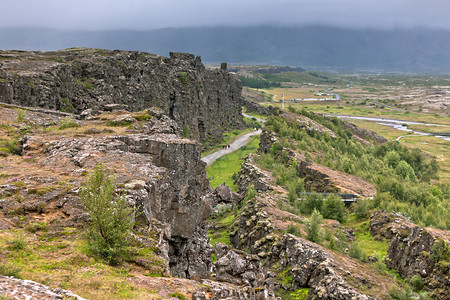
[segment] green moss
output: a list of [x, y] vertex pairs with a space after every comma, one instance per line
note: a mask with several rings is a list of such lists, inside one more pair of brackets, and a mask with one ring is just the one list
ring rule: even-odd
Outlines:
[[65, 112], [67, 112], [71, 113], [75, 111], [75, 110], [71, 101], [67, 98], [61, 98], [60, 103], [60, 111]]
[[170, 297], [179, 298], [177, 299], [183, 300], [187, 300], [187, 299], [183, 294], [176, 292], [174, 293], [169, 294]]
[[135, 121], [133, 120], [123, 120], [117, 121], [113, 120], [109, 120], [106, 124], [107, 126], [116, 127], [127, 126], [133, 123]]
[[77, 79], [74, 81], [78, 84], [80, 84], [82, 85], [84, 89], [88, 89], [92, 90], [95, 89], [95, 86], [93, 82], [93, 79], [89, 79], [84, 77], [80, 79], [82, 80]]
[[365, 255], [373, 255], [378, 252], [381, 256], [385, 256], [387, 253], [390, 244], [386, 241], [379, 241], [374, 239], [370, 233], [369, 226], [369, 221], [365, 221], [355, 225], [354, 230], [355, 235], [358, 243], [362, 250]]
[[231, 246], [231, 242], [229, 238], [229, 234], [228, 230], [224, 229], [223, 229], [219, 231], [210, 230], [208, 233], [208, 235], [210, 239], [210, 244], [214, 247], [217, 242], [226, 244], [230, 246]]
[[283, 297], [283, 299], [290, 300], [304, 300], [308, 299], [309, 289], [310, 288], [300, 288], [302, 289], [298, 289], [293, 292], [290, 292], [286, 293], [285, 297]]
[[188, 81], [189, 83], [189, 80], [187, 72], [178, 72], [177, 79], [183, 84], [187, 83]]

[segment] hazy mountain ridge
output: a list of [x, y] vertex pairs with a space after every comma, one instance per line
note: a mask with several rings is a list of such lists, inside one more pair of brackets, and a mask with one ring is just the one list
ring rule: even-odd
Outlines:
[[119, 30], [101, 31], [64, 31], [47, 29], [6, 28], [0, 29], [0, 49], [49, 50], [83, 46], [98, 48], [146, 51], [164, 55], [171, 51], [189, 52], [201, 55], [204, 61], [211, 63], [225, 61], [232, 63], [265, 64], [298, 66], [317, 69], [359, 71], [438, 73], [450, 73], [450, 65], [450, 31], [429, 29], [359, 30], [319, 26], [289, 27], [261, 26], [257, 27], [214, 27], [192, 28], [170, 28], [147, 31]]

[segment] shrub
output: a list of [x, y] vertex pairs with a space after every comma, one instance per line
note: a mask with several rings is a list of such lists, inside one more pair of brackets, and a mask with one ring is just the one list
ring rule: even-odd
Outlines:
[[292, 224], [292, 223], [287, 226], [286, 233], [287, 233], [300, 237], [301, 235], [300, 226], [298, 225]]
[[23, 122], [26, 116], [26, 112], [21, 109], [19, 109], [17, 117], [17, 123], [19, 123]]
[[65, 112], [74, 112], [75, 108], [73, 106], [72, 102], [67, 98], [61, 98], [60, 103], [60, 111]]
[[335, 195], [330, 195], [325, 199], [322, 211], [325, 218], [339, 220], [337, 221], [342, 222], [344, 221], [345, 213], [345, 205], [341, 198]]
[[423, 288], [423, 284], [422, 277], [418, 274], [417, 274], [413, 276], [409, 279], [410, 286], [411, 285], [416, 292], [422, 289]]
[[183, 137], [188, 138], [190, 138], [190, 127], [187, 125], [186, 124], [183, 128], [183, 132], [182, 133]]
[[178, 72], [178, 73], [177, 77], [179, 81], [183, 84], [187, 83], [189, 80], [187, 73], [188, 72]]
[[6, 276], [10, 276], [20, 279], [23, 277], [20, 274], [21, 269], [8, 264], [0, 264], [0, 275]]
[[323, 235], [322, 231], [321, 226], [323, 219], [322, 215], [320, 213], [317, 209], [314, 209], [311, 215], [311, 220], [308, 222], [306, 224], [307, 239], [313, 242], [320, 243], [323, 239]]
[[169, 294], [170, 297], [172, 297], [182, 300], [187, 300], [187, 299], [183, 294], [177, 292]]
[[353, 205], [354, 209], [354, 213], [357, 219], [366, 219], [369, 217], [370, 213], [369, 204], [367, 199], [358, 199]]
[[301, 213], [308, 215], [310, 215], [315, 209], [319, 212], [323, 211], [322, 210], [323, 204], [323, 196], [314, 192], [306, 196], [304, 200], [303, 198], [300, 203], [300, 209]]
[[115, 183], [112, 177], [107, 174], [104, 166], [99, 164], [96, 167], [92, 176], [86, 180], [80, 195], [86, 210], [90, 216], [86, 232], [86, 236], [89, 251], [93, 254], [98, 255], [113, 265], [117, 264], [126, 256], [127, 239], [132, 228], [131, 216], [133, 211], [123, 195], [117, 195], [114, 193], [115, 187]]
[[357, 242], [355, 242], [350, 246], [349, 251], [349, 256], [353, 258], [355, 258], [361, 260], [363, 259], [363, 254], [362, 250], [360, 246]]
[[20, 155], [22, 151], [21, 145], [20, 145], [19, 141], [15, 140], [7, 140], [1, 144], [1, 147], [4, 148], [0, 150], [7, 152], [8, 152], [12, 154]]
[[80, 125], [72, 120], [70, 117], [66, 117], [60, 121], [58, 129], [61, 130], [69, 128], [79, 127]]
[[15, 239], [10, 242], [9, 241], [8, 249], [16, 251], [24, 250], [26, 246], [26, 241], [22, 238], [24, 237], [20, 237], [20, 238]]

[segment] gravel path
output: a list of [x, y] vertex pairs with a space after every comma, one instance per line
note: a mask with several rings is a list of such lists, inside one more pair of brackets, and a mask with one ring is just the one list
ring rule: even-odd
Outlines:
[[208, 166], [209, 165], [212, 164], [215, 160], [236, 150], [247, 144], [250, 138], [250, 136], [257, 135], [261, 134], [262, 130], [257, 130], [241, 136], [237, 138], [234, 142], [230, 144], [230, 148], [228, 149], [224, 149], [220, 150], [202, 158], [202, 161], [206, 162]]

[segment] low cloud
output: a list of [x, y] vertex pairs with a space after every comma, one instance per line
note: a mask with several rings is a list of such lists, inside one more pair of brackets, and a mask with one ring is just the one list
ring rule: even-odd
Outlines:
[[82, 0], [74, 1], [52, 0], [14, 0], [1, 3], [2, 18], [0, 20], [0, 27], [43, 27], [59, 29], [82, 29], [87, 30], [130, 29], [145, 30], [169, 27], [226, 26], [280, 25], [289, 26], [316, 24], [355, 28], [401, 28], [422, 27], [450, 29], [450, 19], [448, 15], [450, 8], [450, 1], [444, 0], [330, 0], [216, 0], [130, 0], [126, 1], [108, 0]]

